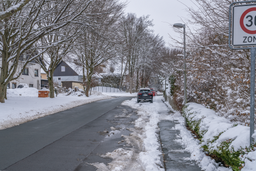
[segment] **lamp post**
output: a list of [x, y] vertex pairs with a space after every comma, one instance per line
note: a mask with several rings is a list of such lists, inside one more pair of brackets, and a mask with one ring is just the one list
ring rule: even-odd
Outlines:
[[186, 86], [187, 82], [186, 73], [186, 45], [185, 30], [185, 24], [179, 23], [175, 23], [173, 26], [173, 27], [178, 28], [183, 28], [183, 35], [184, 41], [183, 39], [184, 47], [184, 52], [183, 56], [184, 64], [184, 105], [186, 105], [187, 101], [187, 95]]

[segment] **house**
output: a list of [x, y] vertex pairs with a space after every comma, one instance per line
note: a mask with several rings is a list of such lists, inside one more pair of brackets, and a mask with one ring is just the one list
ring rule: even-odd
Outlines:
[[[16, 88], [20, 85], [26, 85], [29, 87], [33, 87], [39, 89], [41, 89], [41, 66], [36, 61], [32, 61], [28, 63], [20, 76], [15, 80], [13, 80], [8, 83], [7, 88], [11, 89], [15, 89]], [[33, 54], [28, 53], [23, 53], [19, 58], [19, 62], [18, 64], [16, 74], [15, 72], [14, 77], [17, 77], [18, 75], [21, 71], [23, 69], [24, 63], [32, 54], [34, 55], [35, 52], [32, 53]], [[2, 59], [0, 56], [0, 67], [2, 64]]]
[[[41, 88], [41, 67], [38, 63], [34, 62], [29, 62], [31, 63], [28, 63], [22, 74], [15, 80], [10, 81], [7, 86], [8, 88], [13, 89], [17, 88], [20, 84], [24, 85], [25, 84], [29, 86], [29, 87], [33, 87], [39, 89]], [[15, 73], [14, 77], [18, 75], [19, 74], [23, 67], [23, 62], [21, 59], [20, 62], [19, 62], [16, 74]], [[2, 60], [0, 57], [0, 65], [2, 64]]]
[[73, 88], [77, 87], [83, 90], [83, 86], [82, 75], [80, 75], [73, 69], [66, 63], [68, 62], [61, 61], [57, 67], [56, 68], [53, 74], [53, 81], [59, 85], [63, 87], [75, 89]]
[[[11, 89], [17, 88], [16, 87], [20, 84], [26, 84], [30, 87], [35, 87], [33, 88], [41, 89], [41, 67], [38, 63], [32, 62], [30, 62], [26, 67], [23, 72], [18, 78], [18, 79], [12, 81], [8, 83], [8, 87]], [[17, 70], [20, 72], [22, 68], [22, 66], [20, 63]]]
[[[83, 77], [82, 68], [79, 66], [77, 66], [74, 64], [63, 61], [62, 60], [56, 68], [53, 74], [53, 81], [59, 85], [63, 87], [75, 89], [73, 88], [77, 87], [83, 90]], [[99, 75], [94, 73], [93, 78], [99, 82], [100, 82], [102, 77]]]
[[41, 88], [48, 88], [48, 78], [46, 73], [41, 72]]

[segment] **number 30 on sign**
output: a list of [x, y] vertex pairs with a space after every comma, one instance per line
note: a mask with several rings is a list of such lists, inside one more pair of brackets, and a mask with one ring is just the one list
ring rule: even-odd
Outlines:
[[242, 5], [240, 6], [234, 6], [233, 11], [233, 19], [232, 44], [235, 46], [239, 46], [256, 45], [256, 5]]

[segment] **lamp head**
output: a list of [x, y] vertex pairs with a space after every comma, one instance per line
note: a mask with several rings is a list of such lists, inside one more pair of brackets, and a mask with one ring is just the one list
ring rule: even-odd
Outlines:
[[178, 28], [182, 28], [185, 27], [185, 24], [180, 23], [176, 23], [172, 26]]

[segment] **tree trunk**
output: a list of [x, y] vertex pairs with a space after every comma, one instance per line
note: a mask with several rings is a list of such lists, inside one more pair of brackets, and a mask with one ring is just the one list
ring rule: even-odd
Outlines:
[[119, 84], [119, 89], [121, 92], [121, 89], [123, 81], [123, 56], [122, 54], [121, 61], [121, 76]]
[[87, 79], [86, 86], [85, 94], [88, 98], [89, 97], [89, 93], [91, 81], [91, 76], [87, 75]]
[[[85, 72], [85, 68], [83, 64], [83, 88], [85, 95], [86, 95], [85, 91], [86, 93], [86, 85], [85, 87], [86, 81]], [[87, 97], [88, 97], [88, 96], [87, 95]]]
[[54, 98], [54, 93], [53, 80], [53, 72], [51, 69], [48, 73], [49, 77], [48, 75], [48, 82], [50, 93], [50, 98]]
[[130, 81], [129, 79], [129, 85], [130, 87], [129, 86], [130, 94], [132, 94], [133, 84], [133, 77], [131, 73], [130, 75], [130, 79], [129, 77]]
[[7, 101], [7, 86], [5, 89], [5, 98]]
[[6, 86], [5, 86], [2, 84], [0, 84], [0, 103], [5, 103], [6, 90]]
[[120, 81], [119, 84], [119, 89], [121, 92], [122, 88], [123, 76], [121, 75]]
[[139, 86], [139, 70], [137, 70], [136, 84], [136, 92], [138, 92]]
[[[5, 99], [7, 99], [6, 92], [7, 94], [7, 83], [4, 82], [5, 77], [3, 76], [7, 75], [6, 72], [6, 68], [7, 66], [3, 67], [2, 67], [0, 73], [1, 71], [0, 75], [1, 73], [0, 78], [0, 103], [5, 103]], [[2, 58], [2, 66], [5, 66], [3, 64], [4, 64], [3, 62], [4, 58], [3, 60]]]

